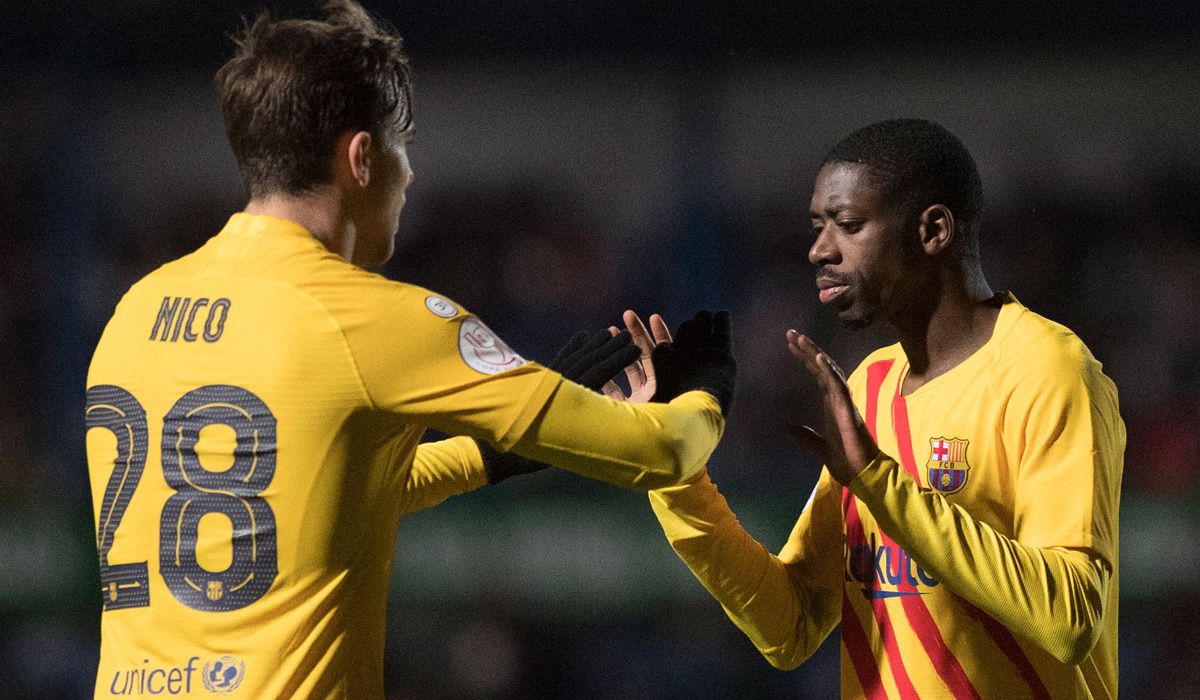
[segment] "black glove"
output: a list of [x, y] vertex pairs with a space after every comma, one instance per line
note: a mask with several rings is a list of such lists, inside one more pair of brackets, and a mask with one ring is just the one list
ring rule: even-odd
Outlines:
[[718, 400], [723, 416], [728, 417], [734, 393], [736, 373], [736, 362], [731, 351], [730, 316], [728, 311], [699, 311], [693, 319], [683, 322], [678, 329], [672, 343], [661, 343], [655, 347], [652, 357], [657, 383], [655, 395], [651, 400], [655, 402], [666, 402], [690, 390], [702, 390], [711, 394]]
[[[614, 376], [640, 356], [640, 349], [634, 344], [628, 331], [624, 329], [614, 337], [605, 330], [594, 334], [584, 331], [577, 332], [558, 353], [548, 366], [568, 379], [597, 392]], [[489, 484], [494, 484], [512, 476], [529, 473], [547, 468], [547, 464], [526, 458], [510, 452], [501, 452], [485, 442], [477, 440], [482, 457]]]

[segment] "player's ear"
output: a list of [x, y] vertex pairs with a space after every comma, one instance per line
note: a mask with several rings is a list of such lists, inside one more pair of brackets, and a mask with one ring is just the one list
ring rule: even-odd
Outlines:
[[919, 224], [920, 244], [927, 255], [936, 255], [949, 248], [956, 234], [954, 218], [952, 213], [946, 206], [939, 204], [930, 206], [921, 213]]
[[[370, 174], [373, 152], [373, 140], [371, 134], [365, 131], [347, 132], [340, 137], [336, 149], [336, 157], [344, 167], [344, 172], [348, 179], [361, 188], [367, 187], [370, 182]], [[338, 169], [335, 163], [335, 174]]]

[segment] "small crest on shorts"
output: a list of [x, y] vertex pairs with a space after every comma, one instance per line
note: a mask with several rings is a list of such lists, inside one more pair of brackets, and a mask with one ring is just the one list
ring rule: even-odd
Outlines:
[[468, 317], [462, 321], [459, 333], [459, 349], [464, 362], [475, 371], [488, 375], [497, 374], [521, 366], [527, 361], [517, 354], [480, 320], [474, 317]]
[[937, 437], [930, 438], [931, 452], [927, 465], [928, 481], [931, 488], [942, 493], [954, 493], [963, 488], [967, 482], [970, 466], [967, 461], [967, 450], [969, 441], [965, 439]]
[[457, 306], [449, 300], [443, 297], [436, 295], [430, 295], [425, 298], [425, 304], [428, 310], [435, 315], [444, 318], [452, 318], [459, 313]]

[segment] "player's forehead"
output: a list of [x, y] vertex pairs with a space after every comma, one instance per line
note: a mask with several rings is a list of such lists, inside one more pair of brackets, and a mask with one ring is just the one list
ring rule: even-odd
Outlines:
[[815, 178], [810, 207], [811, 216], [829, 216], [850, 208], [858, 210], [871, 211], [883, 208], [885, 201], [885, 191], [878, 173], [866, 164], [834, 161], [823, 165]]

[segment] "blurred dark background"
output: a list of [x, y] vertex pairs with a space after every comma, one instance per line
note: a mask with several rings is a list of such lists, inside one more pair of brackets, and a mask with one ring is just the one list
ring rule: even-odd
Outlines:
[[[895, 115], [933, 118], [961, 136], [980, 164], [988, 200], [983, 259], [993, 285], [1079, 333], [1117, 383], [1129, 436], [1122, 508], [1121, 690], [1124, 697], [1193, 698], [1200, 683], [1197, 579], [1200, 567], [1200, 134], [1200, 5], [1193, 3], [804, 2], [461, 1], [364, 3], [403, 33], [415, 67], [415, 175], [390, 276], [432, 287], [468, 306], [525, 356], [545, 362], [573, 330], [616, 323], [623, 308], [662, 312], [674, 323], [701, 306], [733, 310], [739, 363], [738, 404], [710, 470], [745, 526], [771, 550], [781, 547], [818, 473], [785, 436], [785, 424], [814, 415], [813, 391], [784, 351], [783, 329], [804, 328], [849, 367], [889, 338], [886, 331], [843, 332], [818, 305], [805, 251], [810, 183], [825, 149], [858, 126]], [[81, 411], [87, 361], [115, 301], [134, 280], [213, 235], [244, 202], [209, 81], [229, 51], [228, 34], [262, 5], [254, 0], [18, 2], [0, 8], [0, 447], [0, 698], [89, 697], [97, 654], [99, 602]], [[778, 673], [763, 661], [667, 547], [644, 497], [558, 473], [542, 473], [461, 497], [402, 522], [391, 591], [386, 685], [394, 698], [619, 697], [832, 697], [838, 688], [836, 636], [798, 672]], [[313, 3], [272, 2], [282, 15], [312, 15]]]

